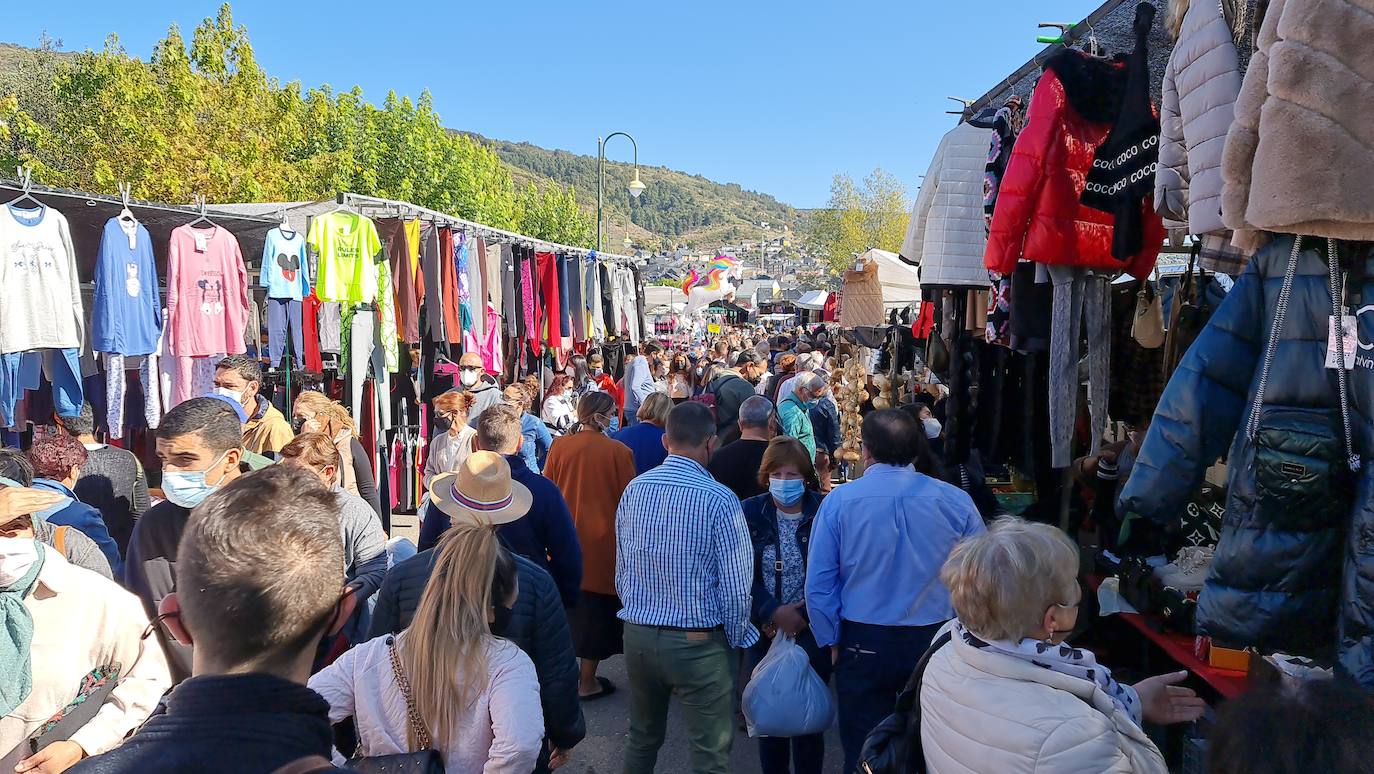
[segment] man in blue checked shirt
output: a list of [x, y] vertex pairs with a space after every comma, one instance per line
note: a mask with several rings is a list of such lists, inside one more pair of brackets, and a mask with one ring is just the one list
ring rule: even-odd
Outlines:
[[986, 529], [972, 498], [956, 487], [917, 472], [912, 465], [922, 434], [921, 425], [906, 411], [888, 409], [871, 412], [864, 418], [861, 431], [866, 469], [860, 479], [835, 488], [824, 500], [813, 523], [806, 584], [806, 607], [817, 645], [835, 647], [839, 730], [845, 757], [844, 773], [853, 772], [866, 735], [885, 718], [941, 624], [954, 616], [949, 594], [938, 575], [955, 544]]
[[699, 774], [724, 774], [729, 771], [729, 753], [734, 732], [733, 648], [746, 648], [758, 641], [759, 633], [750, 622], [753, 552], [739, 500], [729, 489], [716, 482], [704, 467], [716, 445], [716, 424], [710, 409], [697, 401], [677, 405], [668, 416], [664, 441], [670, 456], [660, 465], [633, 480], [623, 494], [616, 516], [617, 558], [616, 585], [623, 607], [619, 615], [625, 622], [624, 650], [630, 687], [630, 727], [625, 754], [625, 774], [652, 773], [665, 735], [670, 696], [678, 695], [691, 738], [691, 770]]

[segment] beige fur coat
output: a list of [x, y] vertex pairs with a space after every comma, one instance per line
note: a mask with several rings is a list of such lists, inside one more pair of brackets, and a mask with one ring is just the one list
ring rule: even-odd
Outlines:
[[1227, 138], [1223, 162], [1222, 214], [1225, 225], [1236, 230], [1235, 245], [1253, 249], [1263, 241], [1257, 229], [1356, 240], [1374, 240], [1374, 123], [1374, 0], [1272, 0], [1258, 36], [1257, 47], [1235, 105], [1235, 122]]

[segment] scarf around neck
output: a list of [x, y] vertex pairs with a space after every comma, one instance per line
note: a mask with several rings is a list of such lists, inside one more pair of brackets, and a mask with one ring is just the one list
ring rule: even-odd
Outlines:
[[15, 675], [17, 679], [0, 681], [0, 715], [8, 714], [28, 698], [32, 688], [31, 650], [34, 628], [32, 615], [23, 602], [35, 586], [44, 562], [44, 548], [35, 537], [36, 559], [25, 574], [9, 585], [0, 588], [0, 675]]
[[1016, 644], [1006, 640], [985, 640], [968, 631], [957, 618], [954, 622], [954, 630], [965, 643], [979, 650], [988, 651], [1028, 662], [1038, 667], [1097, 684], [1119, 709], [1129, 715], [1138, 726], [1143, 721], [1139, 697], [1132, 687], [1118, 683], [1107, 668], [1098, 664], [1091, 652], [1062, 644], [1054, 644], [1025, 638]]

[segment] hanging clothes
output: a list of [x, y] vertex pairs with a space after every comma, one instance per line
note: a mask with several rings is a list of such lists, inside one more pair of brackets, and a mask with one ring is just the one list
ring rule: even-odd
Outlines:
[[321, 310], [321, 304], [318, 298], [313, 292], [302, 300], [301, 321], [302, 319], [304, 368], [313, 373], [321, 373], [323, 369], [321, 350], [321, 333], [319, 325], [319, 318]]
[[595, 252], [591, 251], [584, 260], [585, 286], [584, 302], [587, 322], [588, 339], [602, 340], [608, 336], [602, 305], [604, 300], [601, 294], [601, 274]]
[[[316, 258], [318, 269], [316, 292], [322, 302], [373, 303], [378, 299], [378, 274], [373, 263], [383, 257], [383, 246], [373, 221], [355, 213], [341, 210], [318, 216], [312, 221], [306, 240]], [[389, 288], [387, 307], [392, 305]]]
[[557, 289], [559, 304], [558, 322], [559, 334], [560, 338], [571, 338], [573, 334], [570, 310], [570, 299], [569, 272], [568, 268], [569, 260], [568, 256], [560, 254], [556, 256]]
[[622, 331], [620, 327], [620, 318], [615, 302], [615, 285], [610, 268], [604, 263], [598, 261], [597, 268], [598, 272], [599, 294], [601, 315], [605, 326], [603, 336], [608, 337], [620, 335]]
[[921, 292], [926, 295], [943, 288], [987, 287], [988, 274], [982, 263], [986, 244], [986, 227], [983, 216], [983, 186], [991, 131], [965, 122], [944, 134], [928, 169], [912, 209], [907, 232], [899, 256], [904, 263], [920, 267]]
[[[398, 331], [408, 344], [419, 340], [419, 312], [416, 302], [415, 285], [415, 275], [410, 269], [410, 235], [412, 230], [409, 222], [393, 218], [374, 221], [394, 280], [395, 289], [394, 296]], [[414, 222], [417, 238], [419, 221]]]
[[95, 352], [132, 356], [154, 354], [157, 350], [163, 323], [160, 295], [151, 240], [148, 230], [140, 223], [111, 218], [104, 225], [94, 273], [94, 291], [91, 318], [91, 349]]
[[462, 340], [461, 333], [461, 317], [454, 299], [458, 299], [458, 287], [456, 265], [453, 259], [455, 252], [455, 239], [453, 230], [447, 227], [440, 227], [439, 232], [440, 279], [441, 311], [434, 309], [430, 314], [437, 314], [442, 317], [444, 334], [439, 340], [454, 344], [460, 344]]
[[522, 306], [518, 305], [520, 295], [517, 271], [512, 246], [508, 244], [501, 244], [499, 259], [500, 264], [499, 271], [501, 278], [501, 295], [502, 303], [500, 307], [505, 326], [505, 336], [514, 339], [520, 339], [520, 323], [523, 317]]
[[560, 325], [561, 314], [557, 255], [549, 252], [540, 252], [535, 254], [536, 267], [539, 275], [541, 308], [543, 323], [542, 328], [543, 342], [551, 349], [556, 351], [561, 348]]
[[62, 214], [46, 206], [28, 210], [7, 204], [0, 216], [0, 288], [4, 288], [5, 300], [0, 305], [0, 353], [14, 353], [43, 348], [65, 349], [82, 347], [85, 336], [84, 310], [79, 287], [79, 274], [68, 222]]
[[476, 338], [482, 340], [485, 326], [486, 295], [482, 281], [482, 271], [486, 258], [486, 242], [480, 237], [476, 237], [473, 241], [473, 245], [469, 252], [468, 269], [469, 308], [472, 318], [471, 327]]
[[452, 297], [446, 290], [444, 281], [443, 236], [449, 228], [430, 224], [422, 233], [421, 275], [429, 278], [424, 287], [423, 310], [424, 308], [422, 335], [432, 341], [444, 341], [446, 334], [446, 319], [443, 311]]
[[587, 341], [587, 319], [585, 301], [585, 274], [583, 260], [573, 255], [568, 261], [568, 301], [569, 317], [572, 331], [571, 336], [575, 343]]
[[457, 305], [459, 310], [460, 321], [464, 334], [464, 343], [468, 342], [467, 335], [472, 329], [472, 318], [471, 295], [469, 283], [469, 266], [473, 237], [461, 233], [455, 244], [455, 269], [458, 285]]
[[483, 285], [487, 293], [487, 300], [495, 310], [500, 311], [504, 309], [504, 300], [506, 296], [506, 274], [503, 267], [503, 255], [507, 248], [500, 244], [487, 244], [486, 256], [483, 279]]
[[523, 311], [522, 315], [524, 330], [523, 337], [532, 352], [537, 355], [540, 353], [540, 338], [534, 281], [535, 272], [533, 251], [520, 246], [519, 251], [520, 291]]
[[171, 231], [168, 250], [167, 299], [169, 339], [172, 354], [179, 358], [204, 356], [223, 353], [240, 354], [245, 352], [244, 336], [249, 308], [247, 272], [237, 238], [223, 227], [195, 228], [183, 225]]
[[417, 305], [424, 295], [423, 276], [420, 270], [420, 259], [423, 241], [423, 223], [417, 219], [405, 221], [406, 238], [409, 260], [409, 269], [414, 279], [411, 284]]

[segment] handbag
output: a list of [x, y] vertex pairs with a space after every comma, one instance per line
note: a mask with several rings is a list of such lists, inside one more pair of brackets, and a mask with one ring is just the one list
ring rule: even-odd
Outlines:
[[1144, 349], [1156, 349], [1163, 345], [1165, 337], [1162, 296], [1152, 288], [1148, 280], [1142, 280], [1138, 293], [1131, 331], [1132, 338]]
[[1206, 325], [1213, 311], [1205, 293], [1206, 272], [1196, 266], [1201, 247], [1201, 242], [1195, 242], [1191, 249], [1189, 265], [1183, 280], [1176, 291], [1167, 332], [1166, 349], [1164, 358], [1166, 373], [1172, 373]]
[[418, 751], [378, 756], [354, 757], [347, 762], [347, 767], [362, 774], [443, 774], [444, 768], [441, 757], [432, 746], [432, 741], [415, 705], [411, 687], [401, 664], [394, 637], [389, 636], [387, 641], [393, 673], [405, 701], [409, 726], [420, 746]]
[[[1354, 452], [1349, 411], [1348, 374], [1343, 362], [1336, 368], [1339, 404], [1335, 409], [1264, 406], [1263, 399], [1279, 336], [1283, 329], [1303, 237], [1296, 236], [1279, 296], [1245, 433], [1252, 446], [1258, 509], [1265, 521], [1291, 530], [1309, 531], [1327, 528], [1346, 519], [1353, 501], [1355, 473], [1361, 468], [1361, 458]], [[1328, 268], [1333, 317], [1339, 321], [1344, 312], [1341, 273], [1334, 240], [1328, 240]], [[1346, 347], [1344, 325], [1334, 325], [1338, 360]]]
[[869, 733], [865, 740], [859, 756], [858, 770], [863, 774], [924, 774], [927, 770], [921, 737], [920, 693], [925, 672], [932, 655], [951, 640], [951, 633], [947, 631], [936, 638], [917, 664], [905, 688], [897, 698], [894, 711]]

